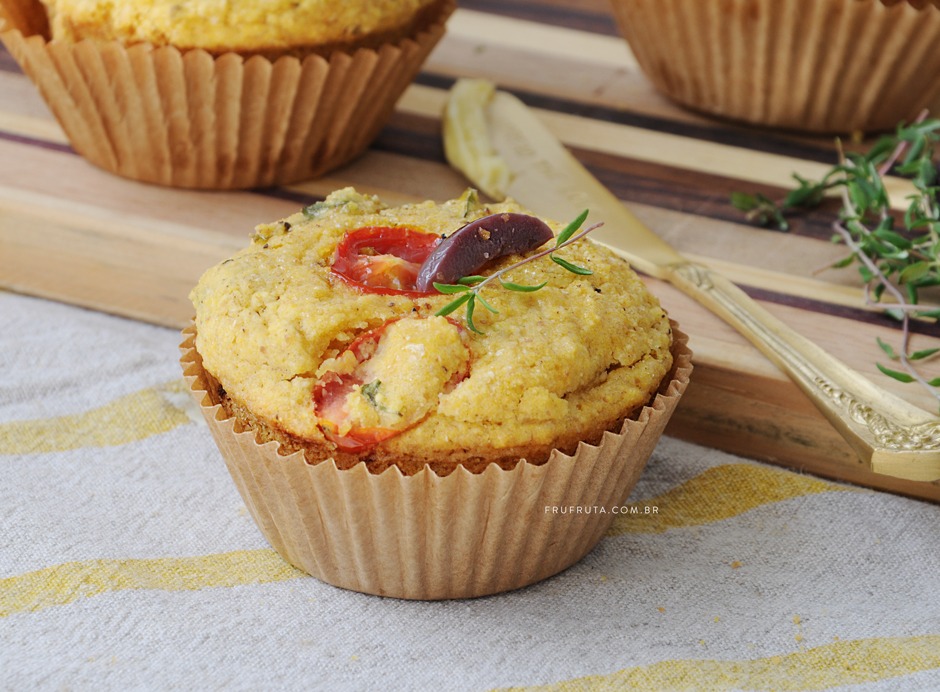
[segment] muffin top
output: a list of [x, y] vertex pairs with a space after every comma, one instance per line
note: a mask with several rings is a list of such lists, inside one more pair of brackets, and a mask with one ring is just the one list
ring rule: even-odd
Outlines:
[[202, 48], [214, 53], [226, 52], [261, 53], [299, 49], [331, 49], [368, 46], [409, 35], [421, 20], [422, 13], [435, 4], [435, 0], [214, 0], [43, 0], [49, 13], [53, 38], [75, 41], [84, 39], [115, 40], [128, 44], [147, 42], [157, 46], [171, 45], [181, 49]]
[[[515, 455], [531, 459], [556, 447], [571, 450], [579, 440], [594, 441], [649, 400], [671, 368], [671, 328], [665, 312], [624, 260], [586, 238], [560, 249], [555, 255], [591, 273], [574, 273], [545, 256], [523, 264], [502, 276], [516, 291], [494, 282], [479, 290], [480, 300], [469, 321], [465, 304], [446, 315], [439, 313], [464, 292], [417, 291], [413, 280], [418, 264], [442, 239], [474, 220], [494, 214], [527, 213], [513, 202], [483, 205], [472, 190], [444, 204], [426, 202], [391, 208], [348, 187], [281, 221], [257, 227], [249, 247], [206, 272], [190, 295], [196, 309], [197, 349], [206, 368], [235, 403], [280, 432], [339, 453], [371, 456], [377, 453], [413, 459], [448, 457], [484, 459]], [[477, 272], [485, 276], [523, 260], [522, 255], [509, 255], [487, 263]]]

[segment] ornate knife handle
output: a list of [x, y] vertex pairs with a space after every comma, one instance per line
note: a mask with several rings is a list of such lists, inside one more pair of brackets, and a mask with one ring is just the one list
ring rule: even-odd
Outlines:
[[666, 268], [672, 283], [684, 292], [721, 316], [736, 328], [781, 369], [787, 373], [874, 472], [921, 482], [940, 480], [940, 420], [875, 385], [778, 320], [727, 279], [703, 266], [690, 262], [679, 262]]

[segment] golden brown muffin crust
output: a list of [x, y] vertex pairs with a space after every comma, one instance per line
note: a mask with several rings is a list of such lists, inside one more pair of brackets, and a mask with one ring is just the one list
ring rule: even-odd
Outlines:
[[119, 41], [127, 45], [149, 43], [158, 46], [174, 46], [182, 50], [200, 48], [216, 54], [232, 51], [244, 54], [327, 54], [335, 50], [351, 50], [364, 47], [373, 48], [387, 42], [396, 42], [425, 28], [445, 3], [438, 0], [251, 0], [244, 2], [231, 0], [43, 0], [49, 13], [53, 38], [70, 41], [86, 39]]

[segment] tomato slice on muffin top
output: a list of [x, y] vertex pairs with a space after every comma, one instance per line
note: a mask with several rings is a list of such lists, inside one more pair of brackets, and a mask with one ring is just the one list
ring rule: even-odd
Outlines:
[[418, 273], [424, 261], [441, 240], [438, 235], [406, 227], [394, 226], [370, 226], [348, 232], [338, 244], [331, 270], [351, 285], [364, 292], [388, 294], [423, 295], [434, 291], [420, 291], [416, 289]]

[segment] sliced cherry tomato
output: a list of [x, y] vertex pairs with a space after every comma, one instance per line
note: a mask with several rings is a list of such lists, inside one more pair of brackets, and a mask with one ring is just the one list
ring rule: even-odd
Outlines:
[[377, 226], [357, 229], [347, 233], [338, 245], [331, 270], [348, 283], [365, 292], [387, 294], [426, 295], [435, 291], [417, 291], [416, 286], [417, 276], [423, 262], [440, 241], [440, 236], [406, 227], [381, 227]]
[[[348, 397], [358, 388], [363, 391], [372, 383], [366, 381], [367, 363], [376, 353], [389, 327], [402, 318], [395, 318], [373, 329], [363, 332], [352, 341], [346, 350], [355, 357], [357, 365], [351, 372], [327, 372], [315, 384], [313, 392], [314, 409], [323, 435], [340, 449], [349, 452], [363, 451], [383, 441], [402, 433], [422, 420], [427, 414], [412, 420], [408, 420], [398, 427], [362, 426], [350, 421], [351, 415], [347, 407]], [[461, 368], [454, 372], [441, 391], [449, 391], [470, 374], [470, 355], [466, 330], [459, 323], [447, 318], [458, 332], [466, 352], [466, 359]]]
[[347, 419], [345, 407], [346, 398], [356, 386], [364, 384], [353, 375], [344, 377], [330, 372], [318, 381], [314, 391], [314, 402], [321, 429], [326, 437], [344, 451], [351, 452], [362, 451], [403, 431], [394, 428], [374, 427], [353, 427], [344, 434], [340, 433], [339, 427], [336, 422]]
[[[352, 428], [344, 434], [340, 432], [339, 422], [349, 418], [345, 408], [346, 399], [356, 386], [360, 386], [364, 383], [358, 371], [343, 375], [330, 372], [319, 379], [314, 388], [314, 405], [321, 429], [326, 437], [344, 451], [359, 452], [402, 432], [393, 428], [371, 427]], [[398, 320], [389, 320], [378, 327], [359, 334], [346, 349], [355, 356], [358, 363], [363, 363], [374, 355], [380, 340], [390, 324]]]

